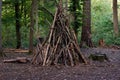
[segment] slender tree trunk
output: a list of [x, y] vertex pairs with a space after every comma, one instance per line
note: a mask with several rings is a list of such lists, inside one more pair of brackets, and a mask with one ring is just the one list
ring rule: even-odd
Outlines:
[[74, 27], [73, 28], [75, 32], [75, 33], [77, 37], [77, 32], [79, 31], [77, 31], [79, 27], [78, 26], [76, 22], [77, 22], [77, 17], [76, 12], [77, 8], [76, 4], [76, 0], [73, 0], [73, 6], [74, 4], [73, 8], [74, 12], [73, 10], [74, 22]]
[[77, 0], [72, 0], [72, 5], [73, 3], [72, 8], [72, 14], [74, 19], [73, 22], [73, 28], [77, 37], [78, 33], [78, 29], [80, 25], [77, 23], [77, 19], [78, 17], [77, 12], [78, 6], [76, 5], [79, 5], [79, 1]]
[[[34, 13], [35, 17], [35, 24], [36, 32], [35, 33], [36, 37], [34, 38], [39, 38], [40, 36], [39, 31], [39, 27], [38, 22], [39, 22], [38, 9], [38, 3], [36, 3], [35, 10], [35, 15]], [[36, 1], [38, 2], [40, 0]]]
[[20, 21], [21, 16], [20, 15], [20, 7], [19, 0], [16, 0], [15, 5], [15, 13], [16, 25], [16, 34], [17, 44], [16, 48], [21, 48], [21, 35], [20, 30], [21, 26]]
[[115, 36], [118, 36], [119, 34], [118, 19], [118, 15], [117, 4], [117, 0], [113, 0], [113, 20], [114, 32]]
[[27, 8], [26, 5], [27, 7], [26, 0], [24, 0], [24, 26], [27, 26]]
[[30, 17], [31, 22], [30, 25], [30, 32], [29, 45], [29, 52], [32, 53], [33, 51], [33, 38], [34, 32], [34, 28], [36, 21], [36, 16], [37, 12], [38, 8], [37, 10], [38, 0], [32, 0], [31, 8]]
[[2, 0], [0, 0], [0, 56], [2, 52], [2, 24], [1, 20], [2, 12]]
[[84, 16], [83, 19], [83, 24], [81, 36], [81, 44], [80, 45], [81, 47], [86, 46], [93, 47], [93, 46], [91, 38], [92, 37], [91, 34], [91, 0], [84, 0], [83, 5], [83, 12]]

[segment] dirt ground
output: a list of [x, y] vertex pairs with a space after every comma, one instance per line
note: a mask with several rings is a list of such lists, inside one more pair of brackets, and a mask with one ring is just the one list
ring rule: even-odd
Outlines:
[[[58, 68], [54, 66], [44, 67], [37, 65], [33, 65], [29, 63], [24, 64], [16, 63], [3, 63], [3, 60], [6, 59], [10, 59], [12, 58], [25, 56], [29, 58], [32, 56], [24, 53], [6, 53], [7, 57], [3, 58], [0, 58], [0, 80], [120, 80], [120, 50], [108, 49], [97, 48], [93, 48], [91, 49], [81, 49], [82, 53], [84, 54], [88, 61], [90, 63], [86, 65], [82, 64], [77, 65], [73, 67], [67, 66], [68, 67], [62, 66], [59, 67], [61, 68]], [[106, 62], [101, 62], [89, 60], [88, 57], [91, 53], [92, 54], [95, 53], [99, 53], [106, 54], [108, 57], [110, 61], [111, 62], [104, 61]]]

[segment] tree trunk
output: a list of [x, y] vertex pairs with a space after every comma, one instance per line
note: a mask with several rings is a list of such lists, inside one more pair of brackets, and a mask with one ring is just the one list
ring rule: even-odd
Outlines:
[[71, 6], [72, 10], [71, 11], [74, 19], [73, 20], [73, 28], [77, 37], [78, 33], [78, 29], [80, 25], [78, 23], [78, 11], [77, 13], [78, 7], [81, 7], [77, 5], [81, 5], [79, 4], [80, 0], [70, 0], [72, 1], [72, 5]]
[[83, 47], [84, 46], [93, 47], [93, 44], [91, 38], [92, 37], [91, 34], [91, 0], [84, 0], [83, 3], [83, 15], [84, 13], [83, 22], [82, 30], [81, 37], [81, 42], [80, 46]]
[[0, 0], [0, 56], [2, 52], [2, 24], [1, 20], [2, 12], [2, 0]]
[[23, 10], [24, 18], [24, 25], [26, 28], [27, 24], [27, 1], [25, 0], [23, 0], [23, 4], [24, 6]]
[[[35, 29], [36, 27], [35, 31], [36, 29], [35, 36], [36, 34], [35, 38], [39, 38], [40, 37], [39, 30], [39, 24], [38, 26], [39, 21], [38, 10], [38, 3], [36, 3], [34, 16], [35, 18]], [[38, 2], [40, 0], [36, 1]]]
[[76, 4], [76, 0], [73, 0], [73, 6], [74, 4], [73, 8], [74, 12], [73, 10], [74, 23], [74, 27], [73, 28], [75, 32], [76, 36], [77, 36], [78, 31], [77, 31], [79, 27], [76, 22], [77, 22], [77, 17], [76, 12], [77, 8]]
[[20, 15], [20, 4], [18, 0], [16, 0], [15, 5], [15, 13], [16, 25], [16, 36], [17, 44], [16, 48], [19, 49], [17, 48], [21, 48], [21, 35], [20, 30], [21, 26], [20, 21], [21, 16]]
[[38, 8], [37, 10], [38, 0], [32, 0], [31, 8], [30, 17], [31, 22], [30, 25], [30, 32], [29, 45], [29, 52], [32, 53], [33, 51], [33, 40], [34, 30], [33, 32], [36, 21], [36, 16], [37, 12]]
[[114, 30], [114, 34], [116, 37], [120, 34], [119, 33], [118, 20], [118, 15], [117, 4], [117, 0], [113, 0], [113, 20]]

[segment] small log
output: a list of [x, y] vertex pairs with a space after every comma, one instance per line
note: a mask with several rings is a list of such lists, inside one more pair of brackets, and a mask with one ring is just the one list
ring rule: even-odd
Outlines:
[[29, 51], [30, 50], [18, 49], [4, 49], [4, 51], [2, 52], [7, 53], [28, 53]]
[[30, 61], [30, 60], [25, 57], [16, 57], [18, 58], [14, 59], [3, 60], [4, 63], [26, 63]]
[[22, 63], [26, 63], [30, 60], [25, 57], [17, 57], [16, 60], [17, 58], [17, 62]]
[[18, 53], [28, 53], [30, 51], [28, 50], [16, 50], [13, 52]]
[[18, 60], [14, 59], [11, 59], [7, 60], [3, 60], [4, 63], [14, 63]]

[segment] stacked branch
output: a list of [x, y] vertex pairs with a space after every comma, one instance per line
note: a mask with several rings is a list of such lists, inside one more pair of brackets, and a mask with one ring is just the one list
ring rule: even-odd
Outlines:
[[63, 13], [63, 9], [61, 4], [61, 2], [57, 8], [56, 13], [55, 12], [53, 23], [50, 29], [50, 30], [49, 34], [47, 38], [42, 44], [40, 43], [38, 43], [35, 49], [35, 54], [32, 60], [32, 63], [35, 64], [40, 64], [44, 66], [47, 65], [52, 65], [52, 64], [56, 65], [61, 64], [74, 66], [75, 65], [78, 63], [84, 62], [82, 63], [87, 63], [86, 60], [85, 60], [83, 55], [81, 54], [79, 46], [74, 32], [69, 26], [68, 20], [67, 19]]

